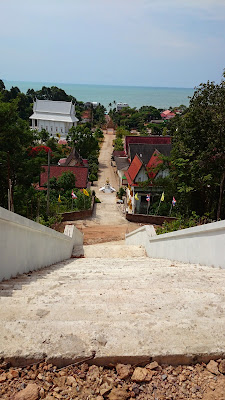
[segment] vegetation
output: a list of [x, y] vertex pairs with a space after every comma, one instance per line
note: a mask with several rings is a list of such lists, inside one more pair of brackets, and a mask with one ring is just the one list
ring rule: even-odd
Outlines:
[[122, 187], [120, 187], [118, 192], [117, 193], [117, 198], [121, 200], [123, 196], [127, 195], [126, 194], [126, 190]]
[[144, 134], [146, 134], [146, 125], [153, 119], [161, 119], [159, 110], [152, 106], [143, 106], [138, 110], [134, 108], [127, 107], [122, 109], [123, 110], [117, 112], [115, 108], [110, 110], [109, 114], [113, 121], [116, 126], [121, 127], [128, 131], [135, 129]]
[[[160, 123], [150, 122], [160, 119], [160, 110], [152, 106], [144, 106], [139, 109], [127, 107], [118, 113], [114, 107], [109, 113], [117, 127], [114, 145], [114, 150], [123, 150], [123, 141], [125, 136], [129, 134], [131, 129], [137, 129], [142, 135], [147, 135], [150, 128], [153, 134], [171, 135], [173, 147], [171, 158], [164, 157], [164, 163], [157, 167], [169, 169], [170, 173], [169, 177], [152, 181], [153, 185], [161, 188], [165, 193], [165, 199], [160, 206], [160, 213], [171, 214], [179, 219], [171, 225], [166, 224], [163, 228], [167, 230], [191, 225], [202, 221], [220, 219], [225, 217], [224, 187], [225, 183], [225, 73], [220, 83], [210, 82], [201, 84], [196, 88], [188, 108], [184, 106], [179, 107], [181, 113], [171, 120]], [[8, 190], [10, 181], [12, 187], [14, 208], [16, 212], [33, 219], [38, 218], [49, 225], [56, 213], [72, 208], [71, 191], [72, 187], [78, 198], [73, 205], [80, 209], [88, 207], [90, 199], [79, 191], [75, 190], [75, 183], [69, 175], [51, 181], [50, 208], [50, 215], [46, 216], [46, 191], [37, 192], [33, 186], [38, 182], [41, 170], [41, 165], [47, 164], [47, 155], [51, 150], [51, 163], [56, 165], [60, 158], [65, 157], [70, 153], [70, 147], [74, 146], [81, 156], [88, 159], [90, 171], [90, 180], [95, 181], [98, 177], [98, 168], [99, 142], [103, 139], [103, 134], [100, 128], [105, 121], [105, 108], [100, 105], [92, 109], [92, 123], [79, 125], [71, 129], [68, 136], [68, 145], [59, 146], [56, 138], [49, 137], [49, 133], [44, 130], [40, 132], [30, 131], [28, 121], [32, 111], [32, 105], [34, 98], [69, 101], [76, 102], [76, 111], [80, 119], [85, 107], [83, 103], [68, 95], [61, 89], [54, 86], [50, 88], [44, 87], [37, 92], [30, 88], [25, 95], [16, 87], [6, 90], [3, 81], [0, 80], [0, 205], [7, 208], [8, 202]], [[157, 202], [150, 207], [150, 212], [157, 212]], [[174, 195], [177, 201], [176, 206], [171, 209], [171, 202]]]
[[212, 221], [207, 215], [202, 217], [198, 216], [195, 212], [192, 212], [192, 215], [189, 217], [178, 216], [177, 219], [171, 222], [167, 222], [165, 221], [161, 227], [156, 228], [156, 232], [157, 234], [161, 234], [170, 232], [178, 230], [196, 226], [197, 225], [201, 225]]
[[59, 220], [58, 213], [71, 210], [72, 204], [71, 192], [72, 188], [77, 196], [73, 203], [73, 209], [85, 209], [90, 207], [91, 197], [86, 196], [75, 188], [74, 174], [63, 174], [57, 181], [54, 177], [51, 182], [49, 215], [46, 214], [46, 190], [38, 191], [34, 187], [39, 181], [42, 165], [47, 165], [48, 152], [51, 152], [51, 164], [56, 165], [60, 158], [67, 157], [71, 150], [70, 145], [77, 143], [78, 150], [84, 158], [90, 158], [90, 173], [93, 180], [97, 179], [98, 166], [99, 140], [102, 140], [103, 132], [98, 128], [95, 134], [86, 126], [80, 126], [78, 130], [70, 132], [69, 145], [59, 145], [57, 138], [50, 137], [48, 132], [44, 129], [40, 132], [29, 130], [29, 117], [32, 113], [32, 105], [34, 98], [76, 102], [76, 113], [84, 109], [83, 103], [68, 95], [61, 89], [54, 87], [49, 88], [43, 87], [40, 91], [28, 90], [26, 94], [21, 93], [17, 87], [13, 87], [9, 90], [5, 89], [4, 81], [0, 80], [0, 183], [1, 187], [0, 196], [0, 206], [8, 208], [8, 190], [10, 186], [12, 190], [11, 205], [15, 212], [31, 219], [38, 220], [42, 223], [49, 225]]
[[225, 205], [223, 197], [225, 178], [225, 75], [220, 83], [209, 82], [202, 84], [197, 88], [190, 102], [190, 106], [184, 116], [174, 121], [171, 130], [173, 142], [173, 147], [171, 161], [171, 179], [175, 187], [180, 206], [180, 212], [186, 216], [190, 216], [193, 211], [197, 214], [201, 216], [207, 213], [214, 219], [225, 218]]

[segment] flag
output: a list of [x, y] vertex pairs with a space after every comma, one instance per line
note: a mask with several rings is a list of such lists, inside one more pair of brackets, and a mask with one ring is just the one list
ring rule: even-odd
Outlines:
[[84, 195], [89, 196], [89, 194], [87, 190], [83, 188], [83, 194], [86, 194]]
[[138, 193], [136, 193], [135, 196], [135, 200], [139, 200], [138, 195]]
[[173, 207], [176, 205], [176, 200], [174, 196], [173, 195], [172, 203]]
[[77, 199], [77, 197], [75, 193], [73, 191], [73, 189], [71, 193], [72, 199]]
[[146, 201], [149, 202], [150, 200], [150, 195], [149, 193], [146, 197]]
[[61, 202], [61, 198], [59, 193], [58, 202]]
[[159, 201], [164, 201], [164, 191], [161, 196], [161, 200]]

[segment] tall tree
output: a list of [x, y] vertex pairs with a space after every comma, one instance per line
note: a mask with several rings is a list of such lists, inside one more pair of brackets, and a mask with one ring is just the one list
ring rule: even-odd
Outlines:
[[225, 73], [219, 84], [212, 82], [203, 83], [196, 89], [190, 103], [189, 109], [185, 115], [178, 119], [178, 124], [173, 126], [172, 176], [175, 180], [184, 212], [196, 211], [200, 215], [207, 213], [211, 213], [213, 218], [220, 218], [225, 216], [225, 205], [223, 201], [223, 196], [225, 180], [225, 79]]
[[94, 153], [99, 150], [98, 140], [95, 137], [90, 128], [84, 125], [78, 125], [75, 129], [75, 127], [71, 128], [67, 137], [68, 142], [75, 146], [76, 149], [80, 154], [83, 158], [87, 158], [91, 153]]

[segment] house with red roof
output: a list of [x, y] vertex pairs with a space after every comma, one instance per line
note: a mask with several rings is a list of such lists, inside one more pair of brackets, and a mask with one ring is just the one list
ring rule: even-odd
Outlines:
[[92, 111], [89, 109], [85, 110], [84, 110], [81, 115], [81, 123], [90, 123], [92, 119]]
[[162, 119], [164, 120], [168, 120], [174, 118], [176, 114], [170, 111], [170, 110], [166, 110], [164, 111], [160, 114]]
[[[127, 188], [127, 212], [129, 213], [146, 214], [148, 206], [156, 200], [157, 200], [160, 195], [162, 191], [160, 187], [156, 186], [154, 180], [160, 177], [164, 177], [168, 175], [169, 171], [167, 170], [160, 170], [158, 167], [163, 164], [163, 160], [159, 151], [156, 148], [146, 165], [143, 160], [140, 156], [136, 154], [131, 163], [127, 171], [123, 172], [126, 178], [128, 183]], [[146, 202], [148, 197], [150, 198], [150, 202]]]
[[151, 145], [162, 144], [171, 144], [171, 137], [169, 136], [159, 136], [154, 135], [150, 136], [125, 136], [124, 149], [125, 153], [129, 156], [129, 145], [132, 144], [147, 144]]
[[68, 157], [67, 158], [63, 158], [59, 160], [58, 165], [65, 166], [88, 166], [88, 161], [87, 159], [83, 159], [80, 155], [76, 150], [74, 147], [73, 148], [70, 153]]
[[[68, 171], [72, 172], [75, 176], [75, 187], [79, 189], [82, 189], [87, 187], [88, 181], [88, 168], [84, 166], [67, 166], [51, 165], [50, 168], [50, 179], [54, 177], [57, 179], [61, 176], [63, 172], [67, 172]], [[42, 171], [40, 177], [39, 190], [45, 190], [47, 184], [48, 166], [49, 165], [43, 165], [42, 167]]]

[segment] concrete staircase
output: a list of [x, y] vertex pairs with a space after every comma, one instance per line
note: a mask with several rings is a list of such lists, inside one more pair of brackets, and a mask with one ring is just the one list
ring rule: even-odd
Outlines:
[[87, 258], [73, 259], [0, 283], [0, 298], [1, 302], [0, 323], [1, 328], [0, 345], [0, 356], [11, 360], [14, 364], [21, 364], [46, 357], [51, 361], [61, 365], [89, 356], [95, 351], [96, 355], [95, 362], [106, 364], [113, 361], [136, 362], [153, 356], [161, 360], [189, 361], [193, 355], [200, 358], [224, 353], [225, 312], [225, 287], [220, 284], [225, 279], [225, 270], [162, 260], [146, 258], [141, 248], [108, 243], [103, 245], [88, 246], [84, 250]]
[[144, 247], [137, 245], [138, 246], [132, 245], [125, 245], [124, 241], [113, 241], [115, 242], [110, 242], [92, 245], [90, 245], [84, 246], [84, 256], [87, 258], [119, 258], [123, 259], [132, 258], [146, 257], [146, 253]]

